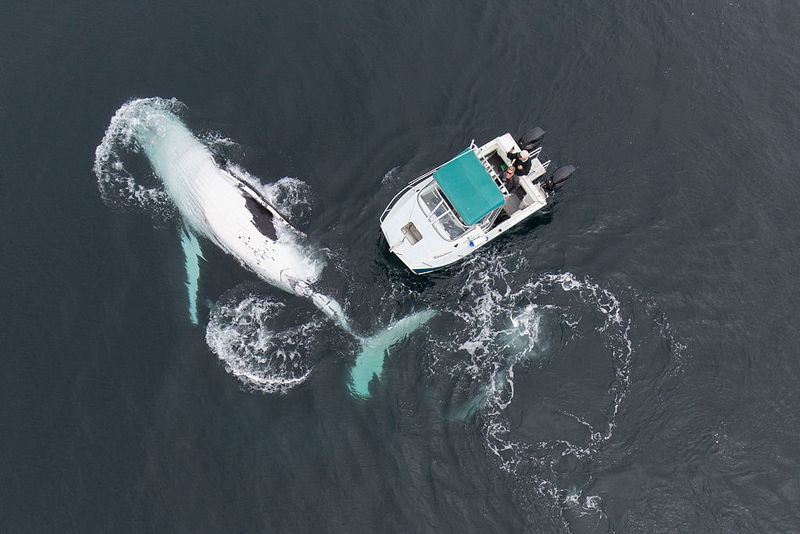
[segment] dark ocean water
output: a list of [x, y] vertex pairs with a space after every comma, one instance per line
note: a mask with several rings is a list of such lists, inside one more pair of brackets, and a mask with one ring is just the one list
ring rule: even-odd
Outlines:
[[[800, 142], [800, 5], [790, 2], [552, 2], [121, 3], [7, 2], [0, 17], [0, 102], [2, 350], [0, 361], [0, 532], [794, 532], [800, 531], [800, 363], [798, 359]], [[182, 118], [190, 129], [267, 185], [289, 176], [302, 184], [290, 207], [290, 219], [328, 254], [326, 287], [343, 302], [356, 330], [368, 334], [415, 310], [436, 309], [437, 317], [393, 348], [367, 399], [353, 397], [346, 386], [358, 347], [304, 300], [272, 288], [204, 241], [201, 325], [190, 324], [178, 223], [149, 205], [102, 198], [93, 168], [95, 153], [116, 110], [131, 98], [174, 97], [185, 105]], [[416, 277], [389, 254], [377, 224], [381, 211], [404, 184], [467, 146], [538, 125], [547, 130], [544, 150], [555, 166], [574, 163], [579, 169], [549, 209], [464, 262], [434, 275]], [[315, 325], [292, 343], [310, 377], [286, 393], [263, 393], [232, 374], [205, 341], [209, 310], [249, 297], [276, 304], [275, 329]], [[159, 187], [142, 159], [134, 176], [148, 187]]]

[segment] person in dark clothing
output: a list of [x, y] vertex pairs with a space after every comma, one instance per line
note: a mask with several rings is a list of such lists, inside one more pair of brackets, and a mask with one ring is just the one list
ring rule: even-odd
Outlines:
[[515, 170], [516, 176], [525, 176], [530, 173], [532, 165], [529, 152], [527, 150], [523, 150], [518, 153], [509, 153], [508, 155], [512, 162], [512, 166]]
[[519, 186], [519, 178], [515, 171], [515, 167], [508, 167], [505, 171], [503, 175], [503, 182], [506, 188], [509, 193], [513, 193]]

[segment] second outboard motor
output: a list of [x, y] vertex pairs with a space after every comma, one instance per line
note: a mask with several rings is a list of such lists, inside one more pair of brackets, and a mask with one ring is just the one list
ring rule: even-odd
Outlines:
[[575, 171], [575, 167], [571, 165], [567, 165], [556, 170], [550, 178], [548, 178], [542, 186], [546, 191], [551, 192], [556, 190], [562, 187]]
[[531, 151], [535, 149], [540, 145], [545, 134], [545, 131], [539, 127], [535, 127], [519, 138], [518, 143], [521, 150], [526, 150]]

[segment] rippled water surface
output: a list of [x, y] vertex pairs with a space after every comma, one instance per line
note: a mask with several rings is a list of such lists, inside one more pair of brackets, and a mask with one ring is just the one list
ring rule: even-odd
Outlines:
[[[655, 6], [635, 2], [301, 3], [26, 3], [6, 6], [0, 27], [0, 131], [3, 311], [0, 368], [0, 530], [7, 532], [177, 531], [352, 532], [791, 532], [800, 530], [800, 413], [796, 263], [800, 224], [794, 215], [800, 192], [800, 7], [790, 3], [674, 2]], [[408, 181], [455, 155], [474, 139], [480, 144], [507, 131], [517, 136], [535, 125], [547, 130], [543, 152], [554, 168], [571, 163], [579, 169], [550, 207], [461, 263], [431, 275], [415, 276], [389, 253], [377, 221], [389, 201]], [[268, 284], [201, 235], [197, 292], [187, 281], [183, 219], [136, 141], [109, 127], [118, 109], [141, 98], [159, 98], [216, 160], [268, 198], [307, 239], [304, 250], [324, 269], [315, 289], [341, 303], [349, 323], [336, 325], [306, 299]], [[197, 298], [198, 324], [193, 324], [188, 293]]]

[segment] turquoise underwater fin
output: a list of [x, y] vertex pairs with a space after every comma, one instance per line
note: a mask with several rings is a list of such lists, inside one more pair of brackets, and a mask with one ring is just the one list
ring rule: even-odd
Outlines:
[[185, 258], [185, 265], [187, 278], [185, 283], [188, 293], [189, 315], [191, 322], [195, 325], [199, 324], [198, 311], [199, 306], [198, 301], [200, 266], [200, 260], [204, 259], [201, 248], [196, 236], [189, 229], [184, 228], [181, 234], [181, 243]]
[[361, 343], [361, 350], [350, 373], [348, 388], [351, 394], [356, 397], [363, 398], [369, 397], [369, 384], [375, 378], [380, 379], [383, 369], [384, 359], [391, 347], [401, 341], [429, 321], [437, 312], [430, 310], [425, 310], [411, 315], [397, 321], [387, 328], [368, 338], [358, 338]]

